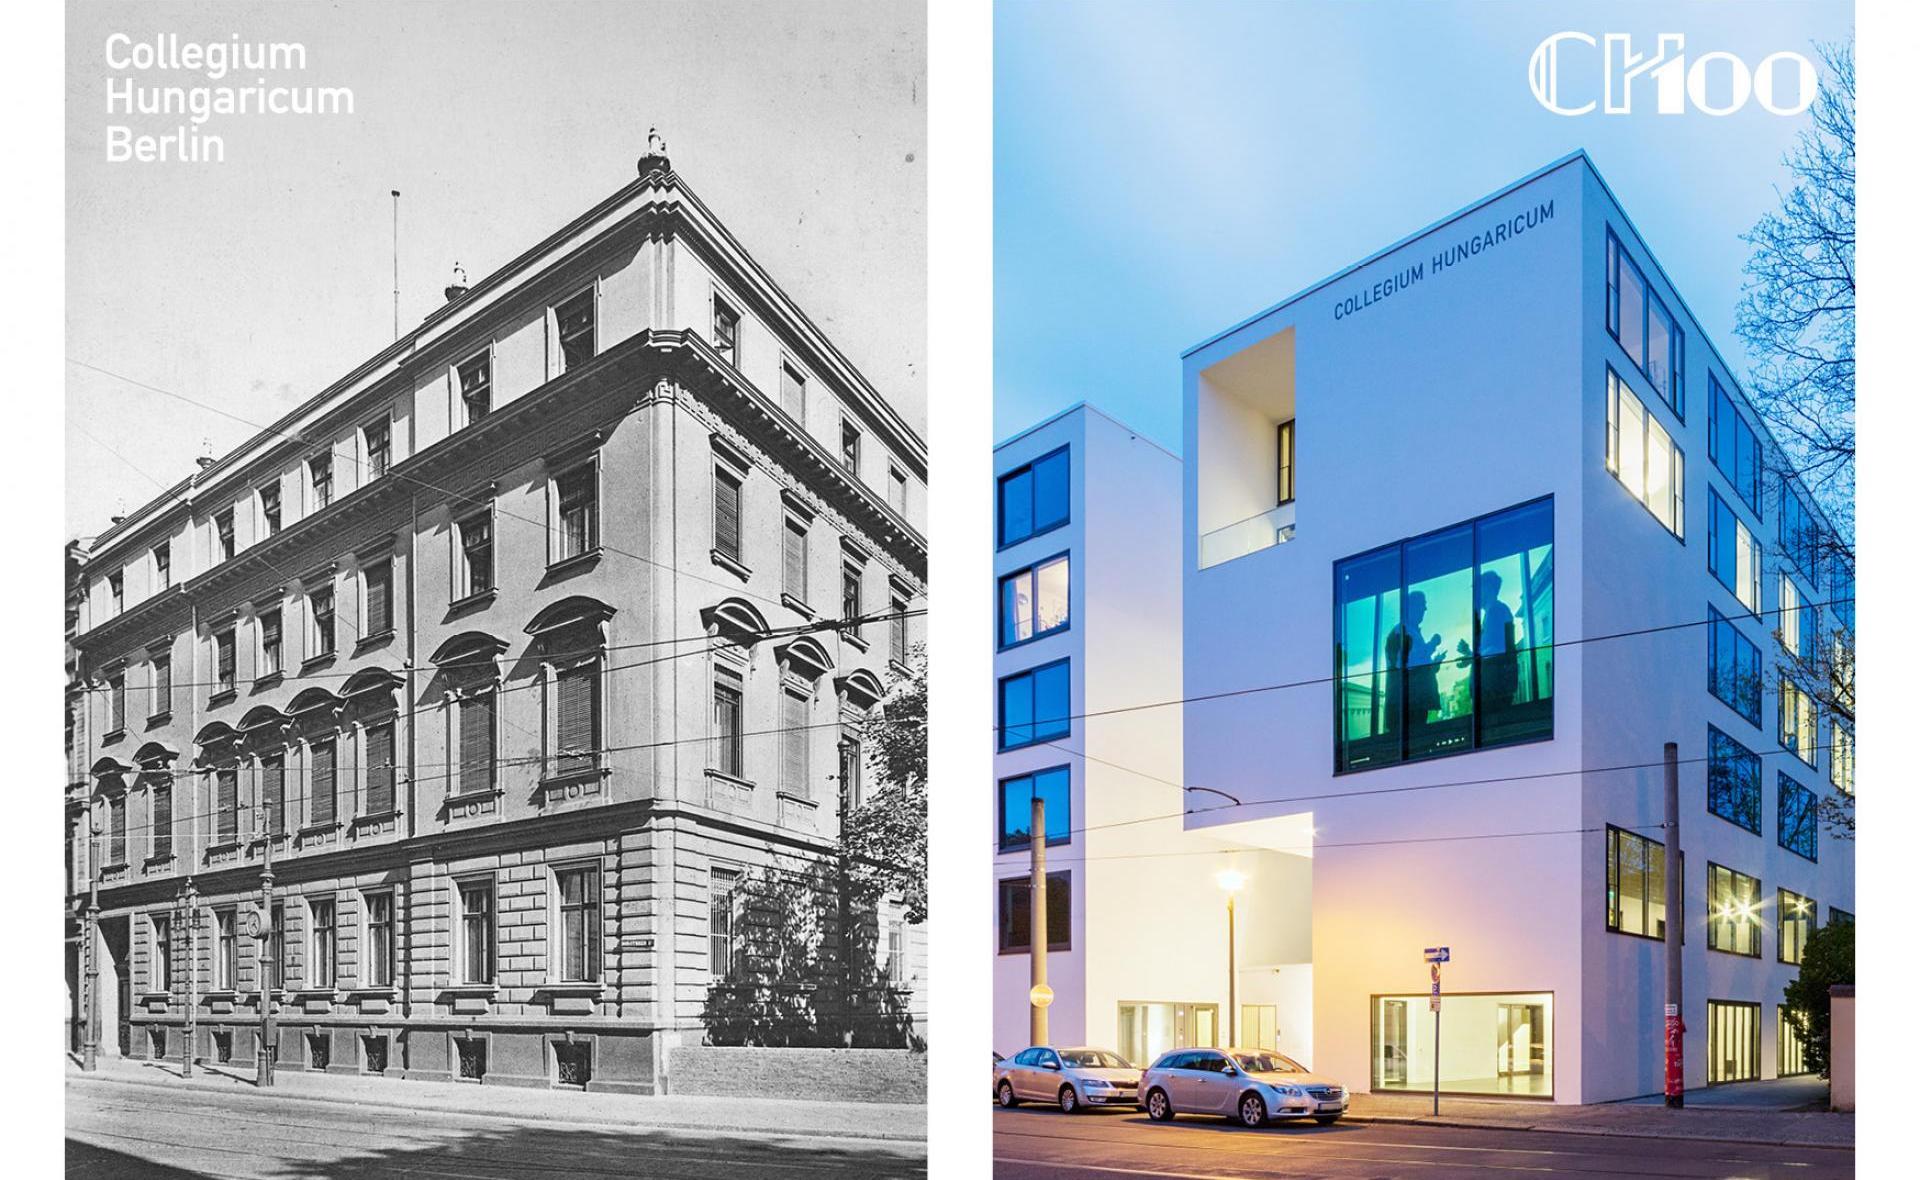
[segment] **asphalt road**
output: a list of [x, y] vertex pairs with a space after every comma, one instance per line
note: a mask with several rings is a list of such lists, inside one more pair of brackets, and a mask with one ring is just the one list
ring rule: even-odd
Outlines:
[[66, 1087], [66, 1176], [96, 1180], [362, 1180], [403, 1175], [421, 1180], [516, 1180], [670, 1177], [674, 1180], [784, 1180], [788, 1178], [851, 1180], [926, 1176], [924, 1145], [893, 1142], [571, 1126], [237, 1093], [173, 1092], [154, 1087], [89, 1084]]
[[994, 1180], [1123, 1180], [1250, 1180], [1272, 1177], [1361, 1178], [1418, 1177], [1431, 1180], [1523, 1174], [1639, 1178], [1712, 1178], [1824, 1180], [1853, 1176], [1854, 1153], [1835, 1149], [1794, 1149], [1684, 1140], [1447, 1128], [1343, 1121], [1325, 1129], [1311, 1124], [1278, 1124], [1251, 1131], [1222, 1120], [1183, 1116], [1170, 1125], [1156, 1124], [1137, 1111], [1103, 1110], [1067, 1117], [1049, 1109], [994, 1111]]

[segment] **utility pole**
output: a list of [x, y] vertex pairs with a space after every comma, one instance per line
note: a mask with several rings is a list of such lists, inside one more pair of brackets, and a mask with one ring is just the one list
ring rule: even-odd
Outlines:
[[184, 1013], [185, 1043], [183, 1050], [183, 1077], [192, 1078], [197, 1038], [197, 927], [198, 920], [197, 892], [193, 879], [189, 876], [183, 890], [183, 928], [186, 940], [186, 953], [184, 957], [185, 979], [185, 1009]]
[[85, 1030], [83, 1042], [81, 1068], [86, 1072], [94, 1072], [97, 1068], [100, 1017], [98, 994], [99, 969], [98, 964], [98, 916], [99, 908], [96, 846], [101, 830], [101, 822], [97, 811], [90, 801], [87, 816], [89, 838], [87, 842], [86, 866], [88, 878], [88, 896], [83, 925], [83, 945], [86, 958], [83, 985], [85, 996]]
[[1684, 1108], [1684, 1045], [1682, 954], [1682, 916], [1679, 898], [1684, 894], [1680, 877], [1680, 823], [1678, 749], [1677, 743], [1667, 742], [1664, 749], [1665, 841], [1665, 876], [1666, 887], [1664, 933], [1666, 960], [1665, 1019], [1665, 1106], [1674, 1109]]
[[1238, 1047], [1237, 1032], [1237, 969], [1235, 939], [1236, 930], [1235, 911], [1235, 893], [1230, 891], [1227, 897], [1227, 958], [1228, 962], [1227, 1021], [1227, 1046]]
[[393, 330], [394, 340], [398, 340], [400, 333], [398, 255], [398, 213], [400, 190], [391, 190], [393, 205]]
[[1045, 804], [1043, 797], [1037, 792], [1032, 796], [1030, 843], [1030, 1042], [1035, 1045], [1049, 1044], [1048, 1011], [1053, 995], [1047, 981], [1047, 961], [1048, 947]]
[[850, 859], [847, 844], [847, 830], [852, 808], [851, 795], [853, 788], [849, 772], [849, 755], [843, 744], [838, 752], [842, 761], [839, 779], [837, 893], [838, 942], [842, 988], [842, 1001], [846, 1006], [846, 1027], [841, 1031], [842, 1047], [853, 1048], [855, 1020], [853, 950], [854, 945], [849, 897], [850, 889]]
[[272, 913], [273, 893], [272, 849], [273, 833], [270, 815], [262, 799], [264, 840], [261, 886], [258, 972], [261, 1014], [260, 1045], [256, 1057], [256, 1085], [263, 1088], [274, 1086], [274, 1053], [277, 1042], [277, 1031], [274, 1013], [273, 990], [268, 977], [270, 955], [276, 948]]

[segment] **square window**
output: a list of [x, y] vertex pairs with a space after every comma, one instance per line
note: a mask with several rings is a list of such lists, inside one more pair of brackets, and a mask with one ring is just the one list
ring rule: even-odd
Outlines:
[[1001, 647], [1007, 647], [1066, 629], [1069, 619], [1070, 562], [1066, 554], [1001, 578], [1000, 611]]
[[1000, 742], [1001, 749], [1011, 749], [1065, 736], [1070, 732], [1070, 695], [1069, 661], [1062, 660], [1001, 679], [999, 687]]
[[1063, 447], [1000, 477], [997, 483], [997, 511], [999, 544], [1004, 547], [1065, 524], [1069, 517], [1069, 450]]
[[[1033, 940], [1031, 876], [1002, 879], [998, 882], [999, 950], [1003, 953], [1028, 951]], [[1071, 949], [1071, 872], [1048, 872], [1046, 879], [1046, 903], [1047, 943], [1049, 951]]]
[[1031, 845], [1033, 802], [1037, 796], [1043, 803], [1048, 846], [1070, 843], [1071, 821], [1070, 767], [1060, 766], [1003, 780], [1000, 784], [1000, 825], [999, 850], [1003, 852], [1027, 848]]

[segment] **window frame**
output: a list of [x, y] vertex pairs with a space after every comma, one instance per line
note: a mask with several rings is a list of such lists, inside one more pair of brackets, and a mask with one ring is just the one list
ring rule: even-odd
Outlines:
[[[554, 467], [548, 483], [550, 510], [550, 526], [548, 530], [548, 569], [586, 560], [601, 552], [601, 506], [603, 502], [599, 456], [596, 451]], [[566, 514], [568, 506], [565, 484], [570, 480], [581, 477], [584, 472], [587, 489], [586, 508], [581, 546], [577, 552], [566, 552]]]
[[[463, 427], [472, 427], [493, 412], [494, 341], [489, 340], [487, 344], [452, 365], [452, 382], [454, 396], [466, 415]], [[468, 374], [476, 369], [483, 370], [484, 376], [470, 387], [467, 381]], [[486, 403], [479, 411], [475, 411], [476, 394]]]
[[[1765, 687], [1761, 679], [1759, 647], [1739, 629], [1738, 625], [1709, 603], [1708, 638], [1708, 693], [1757, 730], [1762, 726]], [[1750, 655], [1751, 669], [1751, 712], [1747, 711], [1745, 704], [1722, 695], [1719, 673], [1721, 640], [1722, 634], [1730, 634], [1734, 642], [1733, 675], [1737, 678], [1747, 674], [1739, 667], [1742, 655]], [[1728, 689], [1734, 696], [1739, 694], [1738, 684]]]
[[308, 990], [337, 990], [339, 985], [339, 914], [337, 898], [329, 894], [303, 897], [307, 911], [305, 982]]
[[[1006, 549], [1070, 524], [1072, 520], [1072, 468], [1071, 443], [1058, 446], [995, 477], [995, 523], [996, 551]], [[1067, 467], [1063, 483], [1066, 494], [1059, 519], [1042, 522], [1037, 515], [1039, 499], [1034, 493], [1037, 483], [1034, 474], [1038, 466], [1064, 454]], [[1024, 475], [1029, 479], [1028, 491], [1031, 523], [1028, 531], [1016, 537], [1009, 537], [1007, 530], [1006, 495], [1008, 484]]]
[[[1747, 420], [1739, 405], [1721, 382], [1711, 364], [1707, 370], [1710, 403], [1708, 419], [1708, 459], [1733, 488], [1737, 497], [1759, 518], [1764, 520], [1764, 451], [1759, 434]], [[1739, 471], [1740, 450], [1744, 441], [1752, 469], [1750, 479], [1752, 495], [1747, 495]], [[1730, 450], [1727, 463], [1722, 462], [1722, 449]], [[1723, 421], [1722, 406], [1730, 420]]]
[[[708, 867], [707, 932], [709, 975], [717, 982], [729, 983], [737, 981], [744, 957], [743, 949], [738, 938], [743, 908], [741, 892], [746, 878], [743, 867], [729, 863], [710, 863]], [[715, 916], [725, 912], [725, 931], [716, 931]], [[724, 962], [721, 970], [714, 970], [716, 957]], [[718, 883], [724, 878], [727, 884], [722, 889]]]
[[[360, 642], [364, 643], [394, 634], [395, 626], [393, 562], [392, 557], [381, 557], [367, 562], [360, 567], [358, 583], [362, 624]], [[385, 586], [385, 619], [379, 620], [374, 619], [373, 600], [373, 587], [382, 581]]]
[[[1786, 888], [1776, 886], [1776, 962], [1795, 966], [1803, 962], [1808, 938], [1820, 928], [1818, 918], [1819, 907], [1816, 899]], [[1788, 898], [1804, 903], [1804, 928], [1794, 940], [1793, 955], [1789, 957], [1789, 940], [1787, 936]]]
[[[1673, 887], [1673, 875], [1667, 862], [1667, 844], [1637, 832], [1612, 824], [1606, 824], [1603, 853], [1606, 859], [1607, 902], [1606, 929], [1610, 932], [1664, 943], [1667, 923], [1677, 909], [1672, 900], [1677, 892]], [[1641, 901], [1643, 931], [1627, 930], [1620, 919], [1625, 910], [1619, 899], [1620, 863], [1620, 846], [1623, 840], [1633, 840], [1645, 845], [1649, 855], [1654, 848], [1660, 853], [1663, 895], [1659, 902], [1662, 911], [1657, 932], [1651, 932], [1652, 898], [1643, 894]]]
[[[1001, 854], [1031, 849], [1033, 836], [1030, 832], [1023, 838], [1017, 838], [1010, 834], [1008, 819], [1014, 814], [1009, 808], [1010, 789], [1025, 784], [1029, 808], [1024, 819], [1031, 820], [1031, 799], [1036, 782], [1042, 775], [1065, 775], [1062, 793], [1066, 807], [1063, 834], [1057, 837], [1050, 835], [1046, 837], [1046, 847], [1069, 846], [1073, 843], [1072, 768], [1070, 763], [1061, 763], [999, 778], [996, 785], [996, 797], [999, 822], [995, 849]], [[1050, 830], [1053, 826], [1054, 812], [1050, 797], [1046, 823]]]
[[232, 560], [237, 555], [238, 549], [234, 506], [230, 504], [214, 512], [212, 518], [214, 532], [213, 539], [213, 547], [217, 563]]
[[[1762, 881], [1718, 862], [1708, 861], [1707, 898], [1708, 950], [1744, 958], [1758, 959], [1762, 957], [1762, 926], [1757, 914], [1761, 907]], [[1716, 913], [1715, 896], [1715, 872], [1727, 875], [1726, 880], [1729, 897], [1740, 895], [1739, 882], [1750, 882], [1752, 887], [1749, 893], [1751, 916], [1745, 914], [1732, 918]], [[1745, 920], [1751, 930], [1751, 951], [1741, 951], [1732, 946], [1722, 946], [1721, 922]]]
[[260, 611], [256, 618], [256, 629], [258, 633], [260, 666], [255, 680], [265, 680], [283, 675], [285, 670], [285, 643], [284, 608], [279, 605]]
[[[1706, 801], [1708, 813], [1756, 836], [1761, 834], [1764, 817], [1764, 789], [1760, 781], [1762, 766], [1759, 754], [1714, 725], [1708, 724]], [[1736, 815], [1716, 809], [1715, 767], [1719, 752], [1715, 742], [1717, 738], [1732, 746], [1729, 756], [1750, 768], [1752, 773], [1751, 796], [1752, 824], [1748, 824]]]
[[214, 907], [212, 991], [232, 994], [238, 990], [238, 949], [237, 907], [232, 905]]
[[[1755, 532], [1709, 481], [1707, 566], [1714, 581], [1732, 594], [1735, 600], [1753, 616], [1758, 617], [1762, 609], [1761, 588], [1764, 557]], [[1743, 596], [1742, 589], [1721, 578], [1718, 559], [1722, 545], [1733, 544], [1734, 581], [1740, 581], [1739, 565], [1743, 536], [1751, 556], [1752, 571], [1745, 591], [1753, 596], [1751, 603]], [[1724, 510], [1724, 518], [1732, 523], [1733, 535], [1729, 538], [1721, 539], [1717, 523], [1723, 516], [1719, 510]]]
[[[1819, 863], [1819, 794], [1784, 771], [1776, 771], [1776, 841], [1779, 847], [1812, 863]], [[1796, 794], [1804, 799], [1804, 805], [1799, 813], [1799, 831], [1794, 835], [1797, 840], [1803, 833], [1805, 848], [1789, 841], [1788, 820], [1788, 796]]]
[[334, 501], [334, 475], [333, 454], [330, 448], [309, 457], [305, 465], [309, 489], [313, 502], [313, 511], [317, 512], [330, 506]]
[[[359, 433], [364, 455], [363, 474], [363, 485], [387, 475], [394, 465], [392, 417], [390, 411], [361, 424]], [[379, 447], [375, 445], [376, 436], [380, 443]]]
[[[1777, 693], [1778, 713], [1777, 744], [1808, 767], [1817, 771], [1820, 727], [1819, 708], [1812, 694], [1801, 687], [1791, 672], [1783, 669], [1780, 674]], [[1801, 728], [1802, 720], [1807, 723], [1805, 731]], [[1789, 724], [1790, 711], [1793, 724], [1790, 731]]]
[[[397, 890], [390, 888], [360, 891], [360, 917], [366, 954], [357, 956], [356, 965], [362, 976], [359, 982], [368, 988], [389, 988], [394, 987], [397, 913]], [[375, 920], [375, 903], [383, 900], [386, 908], [385, 922]]]
[[838, 455], [842, 468], [857, 480], [860, 476], [862, 461], [863, 433], [857, 424], [847, 415], [842, 413]]
[[[999, 577], [996, 582], [996, 631], [997, 651], [1008, 651], [1072, 629], [1073, 622], [1071, 604], [1073, 576], [1072, 550], [1067, 549], [1034, 561]], [[1064, 562], [1068, 565], [1067, 609], [1059, 623], [1045, 630], [1038, 630], [1039, 612], [1039, 574], [1042, 569]], [[1022, 639], [1007, 640], [1006, 594], [1009, 583], [1023, 577], [1031, 579], [1034, 608], [1034, 633]]]
[[[715, 288], [710, 291], [710, 314], [709, 323], [712, 347], [716, 354], [738, 371], [740, 367], [743, 350], [741, 337], [744, 318], [733, 300]], [[721, 328], [724, 321], [729, 329], [723, 344]]]
[[[1031, 924], [1031, 872], [996, 879], [996, 946], [998, 955], [1030, 955], [1033, 942]], [[1048, 938], [1047, 953], [1072, 950], [1072, 923], [1074, 915], [1072, 892], [1072, 869], [1047, 870], [1048, 916]], [[1022, 890], [1027, 893], [1025, 908], [1028, 914], [1028, 938], [1024, 944], [1011, 941], [1010, 904], [1014, 895]], [[1056, 893], [1065, 898], [1066, 921], [1055, 923], [1052, 900]]]
[[256, 494], [262, 525], [263, 539], [274, 537], [285, 528], [284, 505], [280, 482], [276, 479], [257, 486]]
[[[712, 553], [720, 559], [744, 568], [747, 473], [732, 464], [716, 457], [713, 467], [711, 527]], [[731, 488], [731, 517], [732, 533], [731, 544], [727, 544], [723, 524], [729, 516], [722, 487]]]
[[[1625, 248], [1622, 240], [1609, 224], [1607, 231], [1605, 278], [1607, 290], [1605, 325], [1609, 335], [1627, 357], [1656, 390], [1657, 395], [1683, 424], [1686, 420], [1684, 380], [1686, 331], [1648, 280], [1647, 274]], [[1651, 360], [1653, 310], [1657, 306], [1667, 323], [1669, 350], [1667, 360], [1670, 389], [1659, 389], [1646, 361], [1635, 357], [1621, 338], [1622, 314], [1618, 265], [1623, 262], [1633, 271], [1641, 290], [1641, 314], [1640, 337], [1643, 356]]]
[[[715, 668], [711, 680], [710, 696], [711, 748], [711, 770], [735, 781], [747, 782], [744, 739], [746, 705], [744, 671], [721, 664]], [[731, 696], [731, 731], [722, 726], [722, 694]]]
[[781, 355], [778, 393], [780, 407], [796, 425], [804, 429], [806, 420], [806, 410], [809, 380], [807, 374], [791, 355], [783, 351]]
[[[498, 967], [498, 889], [494, 876], [488, 875], [455, 877], [453, 881], [456, 920], [454, 926], [456, 975], [458, 986], [477, 987], [497, 987]], [[485, 918], [480, 925], [486, 944], [479, 978], [474, 978], [475, 957], [472, 942], [472, 920], [476, 915]], [[486, 897], [485, 911], [476, 911], [469, 903], [469, 892]]]
[[[490, 498], [484, 506], [453, 520], [452, 557], [454, 583], [451, 603], [458, 604], [477, 600], [497, 590], [497, 562], [494, 557], [497, 535], [494, 503]], [[472, 555], [475, 549], [483, 549], [486, 555], [487, 573], [484, 586], [475, 584]], [[485, 545], [473, 545], [468, 536], [475, 526], [485, 527]]]
[[308, 663], [338, 654], [338, 598], [333, 581], [330, 577], [323, 583], [306, 590], [305, 596], [306, 602], [308, 650], [303, 663]]
[[164, 540], [150, 548], [150, 558], [154, 572], [154, 583], [156, 592], [164, 591], [172, 588], [171, 555], [171, 540]]
[[1276, 507], [1285, 506], [1296, 502], [1297, 439], [1297, 416], [1276, 424]]
[[[1627, 382], [1612, 366], [1607, 365], [1605, 468], [1620, 486], [1679, 543], [1685, 545], [1686, 485], [1686, 453], [1665, 425], [1657, 420]], [[1639, 409], [1642, 436], [1638, 444], [1642, 467], [1639, 494], [1622, 474], [1623, 449], [1621, 444], [1622, 422], [1619, 399], [1623, 396], [1632, 399]], [[1664, 519], [1649, 500], [1652, 490], [1651, 474], [1654, 448], [1651, 444], [1652, 434], [1656, 429], [1664, 438], [1669, 457], [1667, 509], [1673, 520]]]
[[[554, 944], [549, 950], [553, 981], [565, 984], [598, 984], [604, 979], [605, 947], [605, 874], [597, 860], [577, 860], [550, 865], [549, 886], [553, 906], [551, 918]], [[568, 914], [577, 911], [581, 915], [580, 944], [581, 972], [570, 973], [569, 957], [572, 953], [572, 938], [568, 928]], [[565, 877], [581, 876], [591, 882], [591, 899], [573, 903], [566, 901]]]
[[[1073, 730], [1071, 657], [1063, 657], [999, 676], [996, 680], [995, 718], [998, 751], [1005, 752], [1053, 742], [1071, 736]], [[1064, 727], [1058, 732], [1040, 733], [1037, 693], [1035, 697], [1034, 712], [1025, 726], [1034, 735], [1023, 741], [1009, 742], [1007, 737], [1008, 725], [1006, 719], [1006, 692], [1010, 683], [1024, 678], [1036, 684], [1040, 673], [1058, 667], [1066, 668], [1065, 678], [1067, 715], [1060, 719]]]
[[[599, 334], [598, 277], [550, 304], [553, 321], [554, 363], [553, 375], [557, 377], [590, 363], [601, 353]], [[576, 343], [583, 334], [587, 340], [587, 355], [576, 362], [568, 359], [569, 340], [563, 314], [583, 302], [588, 313], [584, 332], [575, 331], [571, 339]]]

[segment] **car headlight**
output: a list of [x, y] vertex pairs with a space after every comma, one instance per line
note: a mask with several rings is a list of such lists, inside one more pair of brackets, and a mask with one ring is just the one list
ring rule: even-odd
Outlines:
[[1305, 1093], [1300, 1087], [1289, 1085], [1274, 1085], [1270, 1088], [1277, 1094], [1288, 1099], [1299, 1099], [1305, 1097]]
[[1113, 1084], [1107, 1080], [1099, 1078], [1090, 1078], [1085, 1080], [1084, 1084], [1091, 1089], [1109, 1089], [1113, 1088]]

